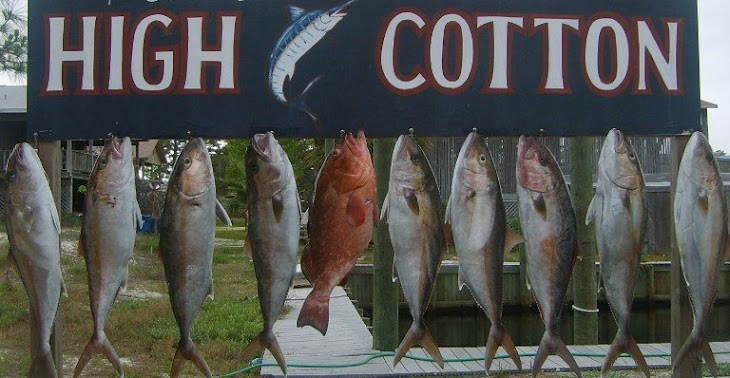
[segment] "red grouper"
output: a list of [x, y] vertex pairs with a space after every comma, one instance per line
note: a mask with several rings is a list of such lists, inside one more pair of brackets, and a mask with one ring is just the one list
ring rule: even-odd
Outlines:
[[285, 152], [271, 133], [254, 135], [246, 155], [246, 172], [247, 176], [249, 221], [248, 236], [258, 284], [258, 295], [264, 320], [264, 329], [256, 338], [251, 341], [242, 354], [244, 359], [264, 347], [270, 350], [286, 375], [285, 360], [273, 331], [273, 327], [281, 311], [296, 270], [297, 256], [299, 244], [299, 229], [301, 213], [299, 196], [292, 166]]
[[7, 163], [6, 170], [7, 189], [6, 196], [6, 226], [10, 245], [7, 266], [17, 268], [30, 301], [30, 310], [35, 323], [31, 326], [37, 328], [39, 345], [32, 345], [35, 357], [31, 362], [29, 377], [56, 377], [57, 375], [49, 341], [61, 295], [66, 293], [60, 265], [60, 246], [59, 242], [60, 224], [57, 209], [53, 199], [45, 171], [35, 150], [26, 143], [19, 143], [15, 147]]
[[424, 316], [434, 290], [439, 267], [446, 244], [440, 206], [441, 202], [437, 185], [430, 165], [425, 155], [412, 136], [401, 135], [397, 141], [392, 156], [388, 192], [383, 205], [382, 218], [387, 220], [391, 240], [394, 250], [394, 266], [413, 320], [411, 326], [396, 351], [393, 364], [396, 365], [410, 348], [418, 344], [422, 345], [440, 367], [444, 368], [444, 362], [436, 343], [426, 326]]
[[603, 375], [609, 371], [619, 355], [625, 352], [629, 352], [648, 378], [650, 371], [642, 353], [630, 333], [630, 320], [635, 282], [639, 269], [642, 251], [644, 230], [647, 217], [644, 177], [636, 153], [628, 140], [617, 129], [611, 129], [604, 140], [598, 164], [598, 177], [596, 191], [586, 214], [586, 224], [594, 223], [596, 234], [596, 245], [601, 263], [601, 278], [607, 299], [618, 326], [618, 330], [601, 369]]
[[454, 242], [459, 258], [459, 289], [467, 285], [478, 304], [490, 319], [491, 325], [485, 353], [485, 369], [488, 371], [498, 347], [503, 346], [520, 371], [521, 361], [514, 344], [502, 323], [504, 253], [525, 240], [507, 227], [507, 221], [497, 172], [485, 142], [476, 132], [471, 132], [462, 146], [457, 159], [451, 189], [451, 194], [446, 211], [446, 223], [451, 224]]
[[687, 144], [679, 168], [676, 192], [674, 199], [674, 212], [675, 232], [684, 278], [686, 282], [692, 306], [695, 326], [673, 362], [673, 369], [677, 368], [684, 358], [697, 355], [704, 358], [714, 376], [719, 376], [713, 353], [702, 330], [715, 301], [719, 271], [723, 264], [726, 251], [728, 247], [727, 214], [726, 198], [724, 194], [723, 183], [715, 156], [705, 136], [699, 132], [694, 132]]
[[136, 230], [142, 223], [142, 216], [137, 200], [131, 142], [129, 138], [120, 139], [113, 137], [105, 145], [93, 168], [84, 202], [85, 208], [83, 223], [79, 245], [79, 252], [86, 260], [90, 303], [94, 326], [93, 334], [84, 349], [74, 371], [74, 377], [78, 377], [94, 353], [103, 353], [112, 364], [120, 376], [124, 375], [121, 362], [105, 334], [104, 327], [107, 316], [115, 299], [126, 287], [128, 276], [128, 264], [133, 254]]
[[170, 375], [177, 378], [184, 360], [191, 360], [201, 372], [208, 377], [212, 375], [207, 363], [190, 338], [190, 329], [193, 322], [198, 315], [205, 297], [213, 295], [212, 265], [215, 237], [216, 215], [225, 223], [230, 226], [230, 219], [216, 197], [215, 182], [210, 157], [204, 141], [200, 138], [193, 138], [188, 142], [175, 162], [169, 181], [161, 222], [159, 251], [164, 267], [172, 309], [180, 330], [180, 338], [174, 358]]
[[542, 365], [550, 354], [558, 354], [578, 376], [582, 377], [578, 365], [558, 334], [558, 327], [565, 296], [576, 259], [580, 254], [577, 238], [577, 226], [575, 215], [563, 175], [552, 153], [534, 138], [521, 136], [519, 140], [516, 169], [518, 202], [521, 227], [526, 240], [527, 262], [527, 275], [532, 287], [546, 329], [538, 349], [532, 368], [532, 377], [536, 376]]
[[313, 284], [313, 289], [304, 302], [297, 322], [298, 328], [309, 324], [324, 335], [327, 331], [329, 319], [329, 296], [334, 287], [345, 283], [360, 255], [372, 239], [373, 228], [377, 223], [376, 184], [375, 173], [364, 132], [359, 130], [357, 136], [347, 133], [341, 143], [327, 157], [317, 176], [307, 228], [309, 239], [301, 260], [303, 274]]

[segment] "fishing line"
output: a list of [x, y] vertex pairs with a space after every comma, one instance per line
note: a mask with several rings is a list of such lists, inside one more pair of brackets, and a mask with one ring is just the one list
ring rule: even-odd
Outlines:
[[[320, 363], [296, 363], [286, 364], [287, 367], [302, 368], [344, 368], [362, 366], [377, 358], [394, 356], [395, 352], [379, 352], [371, 355], [361, 360], [352, 362], [328, 364]], [[217, 378], [234, 377], [240, 374], [247, 373], [262, 367], [275, 367], [279, 365], [273, 362], [267, 363], [263, 362], [262, 358], [255, 358], [247, 367], [215, 377]], [[465, 362], [479, 362], [484, 361], [484, 356], [479, 357], [461, 358], [443, 358], [444, 363]], [[575, 357], [595, 357], [604, 358], [607, 356], [602, 353], [571, 353]], [[423, 357], [406, 354], [404, 357], [409, 359], [426, 362], [435, 362], [431, 357]], [[656, 353], [652, 354], [643, 354], [647, 358], [662, 358], [671, 357], [671, 353]], [[517, 353], [521, 357], [536, 357], [536, 352], [530, 352], [528, 353]], [[511, 356], [502, 354], [503, 355], [495, 355], [493, 359], [507, 359]], [[720, 351], [713, 354], [730, 354], [730, 351]], [[623, 352], [619, 357], [629, 357], [631, 356]]]

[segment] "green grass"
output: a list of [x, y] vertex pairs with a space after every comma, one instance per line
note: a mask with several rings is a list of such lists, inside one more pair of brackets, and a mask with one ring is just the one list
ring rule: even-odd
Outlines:
[[[719, 376], [730, 376], [730, 364], [726, 363], [722, 363], [717, 365], [718, 368], [718, 372]], [[703, 363], [703, 371], [702, 375], [705, 377], [711, 377], [712, 375], [707, 365]]]
[[[11, 301], [0, 301], [0, 329], [4, 328], [16, 323], [23, 321], [27, 321], [30, 317], [30, 310], [28, 306], [19, 306], [17, 302]], [[0, 298], [15, 297], [25, 295], [25, 290], [22, 284], [18, 279], [11, 285], [7, 282], [3, 282], [0, 286]]]

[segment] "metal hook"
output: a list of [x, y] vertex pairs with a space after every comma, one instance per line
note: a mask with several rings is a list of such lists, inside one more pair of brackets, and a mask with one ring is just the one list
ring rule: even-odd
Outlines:
[[472, 132], [477, 133], [478, 133], [478, 131], [476, 127], [474, 127], [473, 129], [472, 127]]
[[341, 129], [340, 132], [340, 138], [343, 138], [345, 135], [346, 131], [343, 129]]
[[34, 132], [33, 134], [34, 138], [34, 142], [36, 150], [38, 149], [38, 132]]
[[541, 129], [543, 128], [539, 129], [539, 136], [542, 137], [544, 136], [545, 130], [546, 129]]
[[413, 127], [411, 127], [408, 129], [409, 135], [410, 137], [414, 137], [414, 133], [415, 131]]
[[189, 142], [192, 138], [192, 133], [191, 131], [187, 131], [187, 139]]
[[114, 134], [111, 132], [110, 131], [107, 135], [108, 138], [111, 139], [114, 137]]

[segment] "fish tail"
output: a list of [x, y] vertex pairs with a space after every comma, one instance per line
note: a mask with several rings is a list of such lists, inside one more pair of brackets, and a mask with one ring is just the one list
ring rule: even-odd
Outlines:
[[251, 356], [253, 354], [264, 348], [268, 349], [272, 353], [284, 375], [287, 376], [287, 369], [284, 357], [274, 333], [270, 331], [264, 330], [257, 337], [250, 341], [244, 350], [241, 355], [244, 360]]
[[686, 357], [694, 353], [698, 357], [703, 357], [714, 377], [718, 377], [718, 372], [716, 362], [712, 351], [709, 344], [700, 332], [693, 331], [679, 351], [673, 363], [672, 370], [674, 371], [682, 362]]
[[55, 367], [55, 365], [51, 351], [49, 343], [44, 343], [33, 360], [31, 366], [29, 374], [30, 377], [57, 377], [57, 373]]
[[493, 323], [490, 330], [487, 340], [485, 355], [485, 370], [488, 372], [490, 368], [491, 364], [499, 346], [502, 346], [511, 358], [517, 367], [518, 371], [522, 370], [521, 360], [511, 337], [502, 324]]
[[306, 99], [309, 92], [314, 85], [325, 76], [323, 75], [319, 75], [313, 79], [297, 97], [293, 100], [292, 105], [296, 108], [304, 112], [311, 118], [315, 126], [319, 131], [321, 124], [316, 114], [312, 111], [306, 103]]
[[86, 345], [75, 368], [73, 377], [75, 378], [79, 376], [92, 356], [98, 353], [102, 353], [113, 366], [120, 377], [124, 376], [121, 362], [114, 349], [103, 331], [99, 332], [95, 332]]
[[329, 291], [317, 290], [317, 286], [306, 298], [301, 309], [297, 322], [297, 327], [303, 327], [307, 325], [311, 326], [319, 331], [323, 335], [327, 333], [329, 318]]
[[170, 377], [174, 378], [179, 376], [182, 365], [186, 360], [190, 360], [206, 377], [210, 378], [212, 377], [212, 373], [205, 360], [189, 337], [185, 339], [181, 339], [174, 357], [171, 370]]
[[398, 363], [410, 348], [418, 344], [422, 346], [437, 364], [443, 369], [444, 367], [444, 360], [434, 339], [426, 327], [424, 323], [414, 321], [411, 326], [408, 332], [403, 339], [395, 353], [393, 366], [397, 365]]
[[546, 331], [538, 348], [532, 368], [532, 378], [536, 377], [545, 361], [550, 354], [555, 354], [561, 357], [568, 365], [575, 374], [580, 378], [582, 377], [580, 370], [574, 358], [562, 340], [557, 335], [553, 335]]
[[612, 367], [619, 355], [625, 352], [630, 354], [645, 375], [648, 377], [650, 376], [650, 370], [641, 351], [633, 338], [626, 332], [619, 330], [616, 335], [607, 353], [606, 358], [603, 363], [601, 370], [601, 375], [605, 375]]

